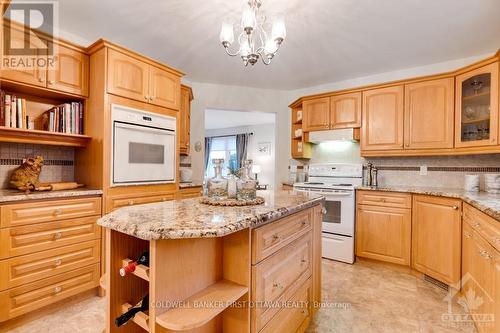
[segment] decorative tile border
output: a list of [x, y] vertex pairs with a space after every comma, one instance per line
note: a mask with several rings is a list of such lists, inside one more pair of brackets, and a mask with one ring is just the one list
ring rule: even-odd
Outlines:
[[[500, 167], [428, 167], [427, 170], [437, 172], [469, 172], [490, 173], [500, 173]], [[415, 167], [409, 166], [411, 167], [401, 166], [374, 166], [380, 171], [419, 171], [420, 169], [419, 167]], [[365, 169], [367, 167], [362, 167]]]
[[[74, 161], [70, 160], [44, 160], [44, 165], [49, 166], [47, 165], [56, 166], [72, 166], [74, 165]], [[21, 165], [23, 161], [23, 159], [8, 158], [4, 158], [0, 159], [0, 165], [17, 166]]]
[[185, 167], [189, 168], [193, 166], [192, 165], [191, 163], [183, 163], [181, 162], [179, 166], [181, 167]]

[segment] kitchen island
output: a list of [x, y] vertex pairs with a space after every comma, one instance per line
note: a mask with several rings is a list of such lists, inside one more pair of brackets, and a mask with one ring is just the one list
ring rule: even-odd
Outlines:
[[[245, 207], [217, 207], [201, 204], [197, 198], [142, 205], [118, 209], [100, 219], [97, 223], [106, 228], [106, 240], [107, 332], [172, 332], [176, 331], [203, 332], [304, 332], [321, 300], [321, 246], [322, 196], [286, 191], [263, 191], [258, 194], [265, 198], [265, 204]], [[149, 293], [149, 311], [138, 313], [130, 323], [119, 328], [114, 325], [114, 319]], [[131, 275], [120, 277], [119, 270], [140, 255], [149, 250], [149, 267], [139, 265]]]

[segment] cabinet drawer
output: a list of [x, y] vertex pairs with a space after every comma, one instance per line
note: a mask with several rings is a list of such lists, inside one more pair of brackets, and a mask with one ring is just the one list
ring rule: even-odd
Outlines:
[[85, 267], [28, 284], [23, 286], [0, 292], [0, 322], [4, 321], [29, 312], [82, 292], [95, 287], [99, 286], [100, 264], [96, 264]]
[[[298, 240], [290, 244], [275, 254], [252, 268], [252, 300], [256, 302], [265, 302], [270, 305], [273, 302], [283, 302], [289, 299], [295, 288], [306, 280], [311, 276], [312, 240], [311, 235], [307, 234]], [[267, 306], [262, 305], [253, 309], [253, 316], [256, 329], [259, 330], [276, 314], [280, 307], [272, 306]]]
[[309, 209], [290, 216], [280, 221], [257, 228], [252, 231], [252, 263], [254, 264], [262, 260], [280, 249], [307, 232], [311, 230], [312, 220]]
[[175, 196], [173, 192], [169, 192], [161, 195], [126, 196], [122, 196], [111, 198], [110, 199], [111, 210], [117, 209], [123, 207], [150, 203], [174, 200]]
[[500, 251], [500, 222], [490, 217], [478, 210], [468, 204], [464, 204], [464, 220], [467, 220], [472, 227], [483, 237], [498, 251]]
[[5, 290], [35, 281], [96, 263], [100, 261], [100, 240], [93, 241], [76, 244], [23, 256], [0, 261], [0, 290]]
[[96, 223], [97, 216], [54, 222], [43, 223], [34, 225], [0, 229], [0, 259], [22, 255], [87, 241], [101, 238], [101, 229]]
[[305, 326], [304, 324], [310, 313], [309, 302], [311, 295], [311, 280], [309, 280], [303, 284], [290, 300], [292, 305], [292, 306], [283, 309], [276, 314], [271, 320], [260, 332], [263, 333], [284, 333], [297, 332], [300, 328]]
[[17, 204], [6, 205], [0, 207], [1, 223], [1, 227], [7, 227], [32, 224], [37, 224], [43, 222], [55, 221], [74, 218], [97, 215], [101, 214], [101, 197], [94, 197], [92, 198], [86, 198], [50, 201], [45, 201]]
[[411, 194], [398, 193], [394, 192], [365, 191], [357, 191], [357, 203], [364, 205], [371, 205], [388, 207], [399, 208], [411, 208]]

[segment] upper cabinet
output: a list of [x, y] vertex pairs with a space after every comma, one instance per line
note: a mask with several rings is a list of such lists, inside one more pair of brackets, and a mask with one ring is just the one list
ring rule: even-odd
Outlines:
[[68, 47], [61, 45], [56, 45], [55, 49], [58, 55], [56, 60], [54, 69], [49, 69], [47, 75], [47, 83], [49, 88], [74, 94], [88, 96], [89, 59], [88, 55]]
[[404, 98], [404, 90], [403, 85], [370, 90], [363, 92], [363, 107], [361, 145], [361, 150], [394, 150], [403, 149], [403, 127], [404, 106], [403, 102]]
[[330, 127], [330, 100], [329, 96], [324, 98], [320, 98], [309, 100], [303, 101], [303, 123], [302, 128], [304, 132], [316, 131], [323, 130], [328, 130]]
[[[82, 50], [66, 43], [55, 40], [53, 45], [54, 55], [47, 54], [47, 49], [48, 41], [35, 35], [17, 28], [7, 24], [4, 25], [5, 33], [10, 35], [10, 43], [13, 48], [24, 48], [24, 44], [27, 40], [31, 49], [36, 49], [38, 62], [53, 63], [53, 67], [26, 67], [17, 69], [5, 70], [1, 70], [1, 79], [8, 80], [14, 82], [38, 87], [81, 96], [88, 96], [89, 78], [89, 56]], [[47, 61], [41, 61], [44, 57]]]
[[185, 155], [189, 155], [190, 139], [190, 123], [191, 101], [193, 100], [193, 96], [191, 88], [187, 86], [181, 85], [181, 97], [180, 118], [179, 122], [180, 124], [179, 132], [180, 142], [180, 154]]
[[455, 147], [466, 147], [498, 145], [498, 133], [499, 119], [498, 110], [499, 88], [498, 84], [499, 80], [499, 63], [497, 62], [463, 74], [456, 77], [456, 112]]
[[107, 75], [108, 79], [107, 88], [108, 93], [160, 106], [178, 110], [180, 107], [180, 77], [160, 68], [149, 64], [136, 58], [110, 48], [108, 51], [108, 70]]
[[447, 78], [410, 84], [405, 86], [405, 116], [404, 141], [405, 149], [430, 149], [453, 148], [454, 138], [454, 78]]
[[330, 104], [330, 129], [351, 128], [359, 128], [361, 125], [361, 117], [362, 95], [360, 91], [356, 93], [344, 94], [331, 97]]

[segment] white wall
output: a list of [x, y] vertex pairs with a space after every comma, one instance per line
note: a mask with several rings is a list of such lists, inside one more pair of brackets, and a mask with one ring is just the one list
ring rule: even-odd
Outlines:
[[[274, 168], [276, 176], [275, 183], [276, 184], [287, 179], [289, 161], [291, 156], [290, 143], [290, 113], [288, 107], [289, 96], [287, 91], [261, 89], [194, 82], [185, 82], [193, 88], [194, 98], [191, 107], [191, 149], [193, 176], [193, 181], [202, 181], [204, 169], [204, 139], [205, 135], [204, 120], [206, 109], [219, 109], [226, 110], [271, 112], [276, 114], [275, 141], [277, 144]], [[194, 148], [197, 141], [201, 141], [203, 149], [199, 152], [195, 152]]]
[[[251, 126], [216, 129], [205, 130], [205, 136], [211, 136], [228, 135], [244, 133], [253, 133], [253, 135], [249, 137], [248, 148], [248, 158], [253, 160], [255, 165], [260, 165], [263, 171], [258, 176], [259, 183], [269, 185], [271, 189], [275, 188], [275, 165], [276, 161], [275, 157], [276, 152], [275, 145], [275, 124], [263, 124], [261, 125], [255, 125]], [[258, 153], [257, 148], [257, 144], [261, 142], [271, 142], [271, 154], [268, 156], [264, 156]]]

